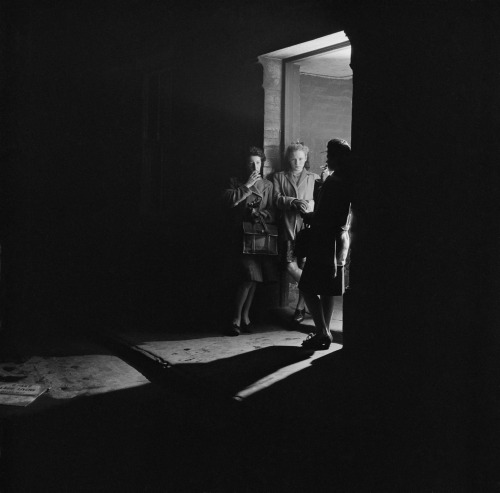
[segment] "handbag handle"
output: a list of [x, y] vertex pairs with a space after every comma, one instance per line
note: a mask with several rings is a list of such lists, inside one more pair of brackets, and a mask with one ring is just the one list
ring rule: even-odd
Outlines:
[[262, 216], [259, 216], [259, 221], [263, 228], [265, 234], [269, 236], [270, 234], [266, 224]]

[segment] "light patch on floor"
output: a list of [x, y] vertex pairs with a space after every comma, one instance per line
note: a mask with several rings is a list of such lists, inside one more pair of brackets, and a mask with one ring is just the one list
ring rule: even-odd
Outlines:
[[332, 321], [332, 331], [335, 341], [328, 350], [315, 352], [303, 350], [301, 345], [307, 334], [297, 331], [267, 326], [256, 326], [253, 334], [243, 334], [237, 337], [213, 336], [202, 336], [187, 340], [178, 335], [179, 340], [162, 340], [144, 341], [136, 346], [167, 361], [191, 376], [214, 384], [227, 391], [237, 400], [243, 400], [255, 393], [276, 383], [299, 371], [306, 369], [315, 360], [332, 353], [343, 347], [339, 342], [341, 321]]
[[24, 384], [40, 384], [49, 388], [48, 395], [55, 399], [69, 399], [81, 396], [88, 396], [135, 387], [149, 383], [147, 379], [139, 372], [117, 357], [109, 355], [74, 355], [70, 356], [45, 357], [35, 356], [20, 364], [4, 363], [0, 366], [8, 368], [9, 372], [26, 376], [18, 381]]

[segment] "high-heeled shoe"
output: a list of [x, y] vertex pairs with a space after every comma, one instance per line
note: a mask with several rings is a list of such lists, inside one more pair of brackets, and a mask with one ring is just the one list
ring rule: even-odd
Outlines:
[[300, 324], [304, 319], [305, 317], [306, 309], [304, 308], [301, 310], [297, 308], [294, 313], [292, 320], [292, 323], [296, 324]]
[[302, 343], [302, 347], [305, 349], [316, 350], [328, 350], [333, 340], [331, 334], [327, 335], [311, 333]]
[[223, 334], [227, 336], [236, 336], [240, 335], [240, 327], [235, 323], [234, 322], [231, 326], [224, 329]]

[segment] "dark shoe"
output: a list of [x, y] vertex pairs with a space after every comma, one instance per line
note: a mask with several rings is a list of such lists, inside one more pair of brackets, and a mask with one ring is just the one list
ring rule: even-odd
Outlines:
[[241, 322], [241, 332], [246, 333], [252, 333], [252, 326], [253, 324], [251, 322], [247, 323], [249, 324]]
[[229, 327], [223, 331], [223, 334], [227, 336], [236, 336], [240, 335], [240, 328], [237, 324], [233, 323], [231, 327]]
[[299, 324], [304, 320], [305, 316], [306, 310], [305, 308], [301, 310], [300, 309], [296, 309], [295, 311], [292, 319], [292, 323], [297, 324]]
[[328, 350], [330, 346], [333, 339], [331, 335], [327, 336], [323, 335], [317, 335], [312, 333], [303, 341], [302, 346], [303, 348], [313, 350]]

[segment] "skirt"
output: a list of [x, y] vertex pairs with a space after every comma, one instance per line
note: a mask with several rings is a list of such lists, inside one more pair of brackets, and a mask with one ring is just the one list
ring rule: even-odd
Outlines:
[[344, 269], [343, 266], [337, 266], [336, 277], [333, 277], [335, 266], [332, 266], [306, 260], [299, 283], [298, 288], [305, 293], [318, 295], [331, 296], [343, 296], [345, 289]]
[[251, 281], [263, 283], [268, 283], [277, 282], [278, 278], [278, 271], [276, 263], [277, 258], [269, 255], [257, 255], [241, 254], [240, 264], [242, 280], [247, 281]]

